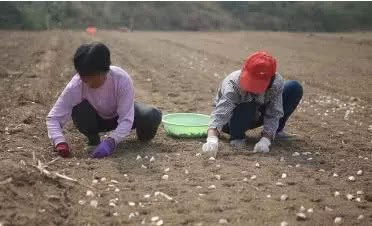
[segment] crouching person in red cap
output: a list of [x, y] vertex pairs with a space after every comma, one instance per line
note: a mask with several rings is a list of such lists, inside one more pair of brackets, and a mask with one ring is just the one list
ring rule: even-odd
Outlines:
[[202, 152], [209, 156], [216, 156], [218, 149], [218, 136], [221, 131], [230, 134], [230, 144], [241, 149], [245, 144], [245, 132], [263, 125], [260, 141], [254, 147], [254, 152], [269, 152], [272, 143], [274, 139], [289, 139], [295, 136], [285, 133], [283, 130], [287, 121], [298, 105], [303, 95], [303, 89], [301, 85], [298, 81], [284, 81], [282, 76], [276, 70], [276, 61], [272, 56], [265, 52], [257, 52], [249, 56], [242, 69], [231, 73], [222, 81], [215, 100], [215, 108], [212, 112], [207, 141], [202, 148]]
[[[94, 158], [102, 158], [110, 155], [121, 141], [124, 140], [131, 130], [136, 130], [137, 138], [142, 141], [149, 141], [154, 137], [161, 122], [162, 114], [160, 110], [134, 101], [134, 89], [132, 80], [126, 71], [119, 67], [111, 65], [110, 52], [108, 48], [102, 43], [83, 44], [77, 49], [74, 58], [74, 65], [77, 72], [65, 88], [55, 104], [47, 116], [47, 121], [48, 135], [59, 155], [66, 157], [70, 156], [71, 150], [64, 136], [62, 129], [68, 120], [72, 120], [74, 124], [80, 132], [86, 136], [88, 140], [88, 145], [97, 146], [91, 155]], [[101, 141], [99, 133], [112, 131], [107, 138]]]

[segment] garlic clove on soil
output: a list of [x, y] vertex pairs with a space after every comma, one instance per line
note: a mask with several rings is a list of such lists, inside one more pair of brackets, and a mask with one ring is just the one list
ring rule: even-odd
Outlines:
[[95, 196], [94, 195], [94, 194], [91, 190], [87, 190], [86, 195], [86, 196], [91, 197]]
[[340, 217], [336, 217], [334, 220], [334, 223], [337, 224], [341, 224], [343, 221], [344, 220]]
[[90, 206], [95, 207], [93, 208], [97, 208], [98, 204], [98, 201], [96, 200], [91, 200], [90, 202]]
[[280, 198], [281, 201], [286, 201], [288, 199], [288, 195], [286, 194], [282, 194]]
[[303, 213], [297, 213], [296, 215], [296, 219], [299, 221], [303, 221], [307, 219], [306, 215]]
[[286, 221], [282, 221], [280, 225], [281, 226], [288, 226], [288, 223]]
[[159, 220], [160, 219], [159, 216], [153, 216], [155, 217], [151, 217], [151, 221], [154, 222]]

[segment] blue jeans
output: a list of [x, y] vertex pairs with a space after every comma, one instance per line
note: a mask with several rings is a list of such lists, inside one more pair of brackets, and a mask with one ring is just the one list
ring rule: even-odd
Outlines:
[[[232, 118], [228, 124], [224, 126], [223, 131], [230, 134], [231, 140], [238, 139], [245, 139], [245, 132], [250, 129], [254, 129], [263, 125], [263, 117], [264, 111], [265, 106], [259, 107], [257, 103], [253, 102], [248, 102], [237, 105], [233, 112]], [[285, 81], [284, 87], [282, 95], [283, 99], [283, 106], [284, 116], [280, 119], [279, 124], [277, 131], [278, 132], [282, 131], [286, 123], [290, 116], [294, 111], [297, 107], [303, 95], [303, 90], [302, 85], [297, 81], [292, 80], [288, 81]], [[261, 116], [257, 121], [256, 114], [257, 110], [261, 112]]]

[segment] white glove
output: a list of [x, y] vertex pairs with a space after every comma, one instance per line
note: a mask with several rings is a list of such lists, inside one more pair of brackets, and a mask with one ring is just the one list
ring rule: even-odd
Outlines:
[[269, 139], [265, 137], [262, 137], [258, 143], [257, 142], [255, 146], [254, 147], [254, 152], [265, 152], [265, 153], [270, 151], [269, 146], [270, 148], [271, 143]]
[[203, 144], [202, 149], [202, 154], [203, 154], [209, 157], [216, 157], [218, 149], [218, 137], [216, 136], [210, 136], [207, 138], [207, 142]]

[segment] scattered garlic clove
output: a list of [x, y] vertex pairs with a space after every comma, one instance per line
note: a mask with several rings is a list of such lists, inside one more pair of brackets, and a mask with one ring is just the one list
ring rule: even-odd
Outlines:
[[286, 194], [282, 194], [280, 198], [281, 201], [286, 201], [288, 199], [288, 195]]
[[358, 170], [360, 171], [357, 171], [357, 175], [360, 175], [358, 176], [363, 175], [363, 171], [362, 170]]
[[363, 195], [365, 193], [363, 191], [359, 190], [358, 192], [357, 190], [357, 195]]
[[282, 173], [281, 178], [283, 179], [287, 178], [287, 174], [286, 173]]
[[185, 174], [189, 174], [189, 172], [186, 168], [185, 170]]
[[329, 206], [325, 206], [325, 211], [332, 212], [333, 210], [334, 209], [327, 207]]
[[296, 219], [299, 221], [303, 221], [307, 219], [306, 215], [303, 213], [297, 213], [296, 215]]
[[165, 170], [164, 168], [164, 172], [169, 172], [170, 170], [170, 168], [166, 168]]
[[228, 224], [228, 221], [225, 219], [219, 219], [219, 224]]
[[281, 226], [288, 226], [288, 223], [286, 221], [282, 221], [280, 225]]
[[95, 196], [94, 195], [94, 194], [91, 190], [87, 190], [86, 195], [86, 196], [91, 197]]
[[154, 156], [153, 155], [150, 159], [150, 162], [154, 162], [155, 160]]
[[221, 180], [221, 176], [219, 175], [215, 175], [215, 177], [217, 180]]
[[357, 220], [361, 220], [364, 219], [364, 215], [359, 215], [357, 219]]
[[142, 168], [146, 169], [148, 168], [144, 165], [141, 165]]
[[137, 155], [136, 160], [139, 160], [143, 158], [139, 155]]
[[280, 162], [284, 162], [285, 161], [284, 157], [280, 157]]
[[168, 180], [169, 178], [169, 176], [165, 174], [165, 175], [162, 176], [163, 181], [164, 180]]
[[257, 161], [255, 165], [257, 168], [260, 168], [260, 165]]
[[215, 185], [211, 185], [207, 188], [210, 189], [216, 189], [216, 186]]
[[116, 180], [111, 180], [112, 183], [116, 183], [117, 185], [118, 181]]
[[215, 158], [214, 157], [210, 157], [209, 160], [210, 161], [215, 161]]
[[343, 221], [344, 220], [340, 217], [336, 217], [334, 220], [334, 223], [337, 224], [341, 224]]
[[93, 181], [92, 179], [92, 184], [98, 184], [98, 180], [94, 179]]
[[134, 206], [136, 205], [135, 202], [128, 202], [128, 205], [133, 207]]
[[98, 204], [98, 201], [96, 200], [91, 200], [90, 202], [90, 206], [95, 207], [93, 208], [97, 208]]
[[291, 155], [293, 156], [296, 157], [294, 156], [299, 156], [300, 154], [301, 153], [295, 152]]
[[114, 211], [113, 216], [118, 216], [119, 215], [116, 211], [115, 213]]
[[333, 173], [333, 177], [338, 177], [339, 175], [337, 173]]
[[300, 212], [303, 212], [307, 209], [303, 206], [300, 207]]
[[117, 188], [113, 191], [118, 192], [120, 192], [120, 190], [121, 189]]
[[87, 202], [84, 200], [79, 200], [78, 203], [81, 205], [83, 205]]
[[335, 191], [334, 194], [335, 197], [337, 197], [341, 194], [337, 191]]
[[135, 217], [135, 214], [132, 212], [131, 212], [128, 217], [128, 219], [131, 219]]
[[146, 199], [151, 197], [151, 195], [150, 194], [146, 194], [145, 193], [144, 198], [146, 198]]
[[105, 177], [102, 177], [101, 180], [103, 182], [107, 180]]
[[309, 213], [313, 213], [314, 212], [313, 208], [310, 208], [306, 211]]
[[245, 177], [243, 180], [245, 182], [249, 181], [247, 180], [249, 179]]
[[294, 167], [298, 168], [302, 165], [298, 164], [295, 164], [297, 165]]
[[110, 201], [109, 206], [114, 207], [117, 205], [113, 202], [111, 202]]
[[346, 197], [348, 200], [351, 200], [355, 197], [351, 194], [347, 194]]
[[156, 226], [160, 226], [163, 225], [163, 220], [159, 220], [156, 224]]
[[283, 186], [285, 185], [281, 182], [276, 182], [276, 185], [279, 186]]
[[197, 157], [202, 155], [200, 154], [202, 153], [196, 153], [195, 157], [196, 155]]
[[271, 198], [271, 195], [269, 194], [265, 196], [268, 198]]
[[358, 202], [361, 202], [361, 198], [359, 197], [358, 196], [355, 200]]
[[159, 220], [160, 219], [159, 216], [155, 216], [151, 218], [151, 221], [154, 222]]
[[355, 177], [354, 176], [350, 176], [349, 175], [348, 180], [354, 182], [355, 181]]

